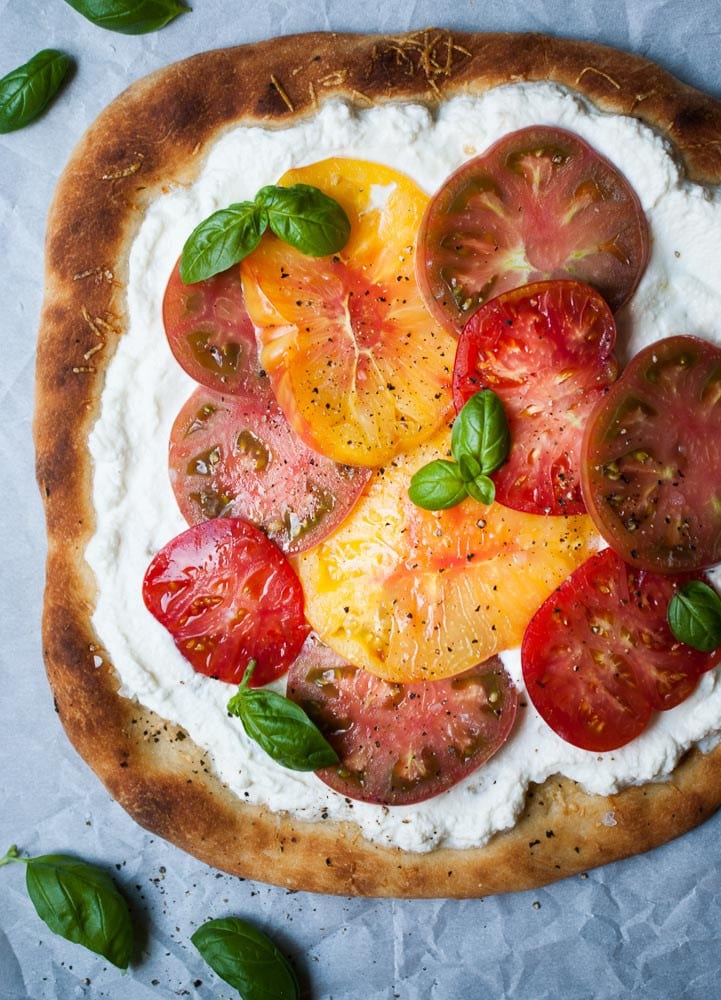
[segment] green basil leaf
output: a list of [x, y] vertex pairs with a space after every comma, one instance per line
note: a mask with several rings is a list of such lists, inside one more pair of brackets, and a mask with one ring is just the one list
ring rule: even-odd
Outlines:
[[249, 688], [248, 683], [254, 664], [251, 664], [245, 673], [238, 691], [228, 702], [227, 709], [230, 714], [239, 717], [247, 735], [257, 743], [276, 762], [289, 769], [300, 771], [312, 771], [338, 763], [338, 755], [304, 711], [295, 702], [270, 690]]
[[233, 266], [254, 250], [267, 226], [267, 217], [252, 202], [241, 202], [216, 212], [201, 222], [193, 231], [184, 244], [180, 265], [180, 275], [183, 282], [189, 284], [204, 280]]
[[467, 497], [467, 488], [460, 470], [455, 463], [444, 460], [436, 460], [422, 467], [412, 476], [409, 488], [409, 497], [414, 504], [424, 509], [433, 511], [453, 507]]
[[39, 52], [26, 63], [9, 73], [0, 80], [0, 133], [6, 133], [22, 128], [40, 115], [56, 94], [72, 63], [71, 58], [58, 50], [48, 49]]
[[228, 984], [239, 991], [244, 1000], [298, 1000], [300, 993], [299, 983], [292, 967], [271, 939], [247, 922], [238, 918], [232, 917], [207, 921], [192, 935], [191, 940], [209, 966]]
[[711, 652], [721, 644], [721, 599], [713, 589], [701, 581], [691, 581], [686, 584], [674, 595], [669, 603], [667, 617], [673, 635], [682, 642], [702, 652]]
[[53, 932], [102, 956], [121, 969], [128, 968], [133, 946], [133, 928], [127, 904], [107, 873], [76, 858], [60, 854], [53, 854], [23, 860], [26, 864], [26, 882], [27, 890], [38, 915]]
[[487, 506], [493, 503], [495, 498], [495, 485], [492, 479], [482, 474], [474, 480], [466, 483], [466, 487], [469, 495], [478, 502]]
[[307, 255], [319, 257], [338, 252], [345, 246], [350, 235], [350, 222], [343, 208], [334, 200], [313, 186], [298, 184], [290, 187], [268, 186], [261, 189], [256, 196], [256, 204], [267, 212], [269, 226], [272, 232], [282, 240]]
[[149, 33], [160, 29], [177, 16], [192, 10], [179, 0], [66, 0], [67, 3], [95, 25], [116, 32], [133, 35]]
[[510, 433], [507, 419], [503, 405], [499, 397], [492, 390], [485, 389], [476, 393], [467, 401], [454, 421], [452, 432], [451, 447], [454, 458], [460, 463], [463, 456], [469, 456], [477, 460], [484, 474], [489, 475], [498, 469], [507, 459], [510, 448]]
[[463, 481], [467, 484], [475, 479], [482, 474], [481, 466], [478, 460], [471, 455], [462, 453], [459, 458], [458, 463], [458, 468]]

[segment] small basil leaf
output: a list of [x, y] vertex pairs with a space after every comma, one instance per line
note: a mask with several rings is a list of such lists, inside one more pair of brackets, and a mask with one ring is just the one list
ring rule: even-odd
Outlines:
[[189, 12], [191, 8], [177, 0], [65, 0], [68, 4], [94, 24], [100, 27], [117, 32], [131, 35], [148, 33], [158, 30], [180, 14]]
[[493, 503], [495, 498], [495, 485], [492, 479], [484, 475], [479, 475], [475, 480], [466, 483], [467, 490], [470, 496], [478, 502], [487, 506]]
[[499, 397], [491, 390], [485, 389], [474, 394], [463, 407], [454, 422], [452, 432], [451, 447], [454, 458], [460, 463], [462, 456], [468, 455], [476, 459], [480, 464], [482, 473], [489, 475], [498, 469], [506, 461], [510, 448], [510, 433], [507, 419], [503, 405]]
[[300, 771], [312, 771], [335, 764], [339, 759], [336, 753], [304, 711], [294, 702], [272, 691], [261, 689], [252, 689], [241, 684], [237, 693], [228, 702], [227, 709], [230, 714], [239, 717], [247, 735], [278, 763], [287, 768]]
[[192, 935], [191, 940], [209, 966], [226, 982], [240, 993], [244, 1000], [296, 1000], [300, 995], [300, 988], [294, 971], [287, 960], [270, 938], [245, 921], [232, 917], [207, 921]]
[[667, 617], [673, 635], [682, 642], [702, 652], [711, 652], [721, 644], [721, 599], [713, 589], [701, 581], [691, 581], [686, 584], [674, 595], [669, 603]]
[[102, 956], [121, 969], [128, 968], [133, 946], [133, 928], [127, 904], [110, 877], [103, 871], [76, 858], [60, 854], [53, 854], [25, 860], [27, 891], [39, 916], [53, 932]]
[[242, 202], [216, 212], [201, 222], [192, 232], [184, 244], [180, 265], [180, 275], [183, 282], [189, 284], [204, 280], [233, 266], [256, 248], [267, 225], [267, 217], [252, 202]]
[[58, 50], [48, 49], [39, 52], [26, 63], [9, 73], [0, 80], [0, 133], [6, 133], [22, 128], [40, 115], [56, 94], [73, 62], [68, 56]]
[[476, 458], [468, 454], [462, 453], [458, 460], [458, 468], [463, 481], [467, 484], [475, 479], [482, 473], [481, 465]]
[[256, 196], [256, 204], [267, 212], [269, 226], [272, 232], [282, 240], [307, 255], [319, 257], [338, 252], [345, 246], [350, 235], [350, 222], [343, 208], [334, 200], [313, 186], [298, 184], [290, 187], [268, 186], [261, 189]]
[[459, 468], [455, 463], [444, 460], [436, 460], [422, 467], [412, 476], [409, 488], [409, 497], [414, 504], [424, 509], [433, 511], [453, 507], [467, 497], [467, 489]]

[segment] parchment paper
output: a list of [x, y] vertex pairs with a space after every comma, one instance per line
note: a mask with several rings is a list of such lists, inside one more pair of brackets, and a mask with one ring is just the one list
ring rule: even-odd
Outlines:
[[68, 744], [56, 717], [41, 661], [40, 623], [44, 562], [44, 525], [33, 473], [31, 418], [36, 331], [41, 300], [44, 222], [54, 184], [76, 140], [102, 108], [131, 81], [174, 60], [206, 49], [304, 30], [404, 31], [436, 24], [459, 30], [535, 30], [599, 41], [649, 56], [690, 83], [721, 96], [719, 5], [695, 0], [597, 0], [587, 3], [541, 0], [501, 4], [487, 0], [193, 0], [194, 11], [156, 34], [135, 37], [113, 34], [92, 26], [61, 0], [0, 0], [0, 77], [42, 48], [59, 47], [75, 56], [78, 70], [46, 117], [21, 132], [0, 136], [0, 510], [1, 620], [0, 667], [0, 854], [13, 842], [30, 853], [74, 852], [113, 870], [134, 911], [142, 939], [137, 959], [126, 976], [95, 956], [52, 935], [38, 919], [26, 895], [20, 865], [0, 869], [0, 1000], [215, 998], [237, 995], [210, 972], [188, 939], [207, 918], [238, 914], [268, 931], [296, 965], [306, 996], [336, 1000], [465, 1000], [469, 998], [616, 998], [638, 993], [646, 998], [707, 998], [719, 995], [721, 974], [721, 817], [654, 853], [573, 878], [542, 891], [464, 902], [346, 900], [293, 893], [220, 875], [139, 829], [112, 800]]

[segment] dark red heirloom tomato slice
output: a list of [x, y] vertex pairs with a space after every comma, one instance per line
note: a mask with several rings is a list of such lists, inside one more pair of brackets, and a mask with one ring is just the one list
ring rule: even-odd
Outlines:
[[676, 336], [642, 350], [631, 362], [590, 419], [583, 444], [583, 494], [590, 516], [610, 545], [629, 563], [663, 573], [694, 571], [721, 561], [721, 349], [696, 337]]
[[495, 753], [509, 736], [517, 710], [517, 692], [500, 661], [495, 657], [456, 676], [434, 681], [401, 684], [389, 683], [349, 663], [311, 635], [288, 675], [287, 694], [305, 710], [340, 756], [341, 764], [316, 772], [333, 789], [350, 798], [387, 805], [408, 805], [438, 795], [477, 769]]
[[649, 248], [648, 228], [641, 204], [631, 186], [614, 166], [574, 134], [554, 127], [532, 126], [506, 136], [453, 173], [427, 207], [420, 229], [417, 277], [427, 305], [439, 321], [458, 330], [481, 303], [505, 291], [533, 281], [555, 278], [570, 278], [589, 283], [601, 293], [615, 312], [631, 296], [647, 263]]
[[163, 321], [170, 348], [178, 363], [194, 380], [213, 390], [234, 393], [248, 388], [259, 368], [255, 330], [246, 310], [238, 266], [200, 282], [186, 285], [181, 281], [178, 261], [169, 279], [163, 302]]
[[570, 281], [551, 281], [524, 286], [501, 295], [479, 308], [463, 329], [458, 345], [454, 369], [453, 393], [457, 411], [478, 390], [488, 387], [498, 394], [504, 405], [510, 426], [511, 446], [508, 461], [494, 475], [497, 501], [514, 509], [536, 514], [573, 515], [585, 512], [580, 483], [581, 449], [584, 427], [594, 406], [617, 376], [618, 366], [613, 353], [616, 331], [612, 315], [603, 298], [588, 285]]
[[316, 544], [340, 524], [357, 501], [373, 470], [341, 465], [307, 447], [290, 426], [273, 395], [267, 378], [259, 377], [253, 393], [242, 392], [228, 397], [202, 388], [193, 393], [180, 412], [172, 428], [169, 453], [170, 480], [182, 514], [190, 524], [222, 515], [242, 518], [260, 527], [279, 547], [290, 554], [302, 551]]
[[239, 683], [250, 659], [256, 660], [257, 665], [251, 681], [252, 686], [263, 685], [283, 674], [297, 655], [308, 633], [304, 615], [303, 592], [297, 577], [284, 555], [261, 531], [240, 519], [220, 518], [193, 526], [169, 542], [152, 560], [143, 581], [143, 597], [147, 608], [171, 634], [177, 647], [196, 671], [232, 684]]
[[666, 616], [669, 600], [688, 576], [664, 576], [628, 566], [610, 549], [605, 549], [581, 565], [543, 604], [527, 626], [522, 645], [522, 667], [529, 696], [543, 719], [562, 739], [586, 750], [601, 752], [619, 748], [638, 736], [647, 726], [653, 710], [667, 710], [677, 705], [693, 692], [702, 673], [717, 664], [720, 653], [703, 654], [673, 638]]

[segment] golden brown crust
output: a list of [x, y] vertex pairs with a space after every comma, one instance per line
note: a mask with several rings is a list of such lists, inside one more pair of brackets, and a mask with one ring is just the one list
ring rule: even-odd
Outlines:
[[360, 107], [377, 102], [411, 99], [432, 105], [456, 93], [475, 93], [508, 81], [551, 80], [575, 88], [603, 109], [637, 116], [673, 141], [691, 179], [721, 181], [721, 105], [641, 58], [591, 44], [534, 35], [464, 35], [430, 29], [400, 37], [321, 34], [290, 37], [196, 56], [137, 82], [108, 107], [80, 142], [58, 186], [48, 224], [46, 288], [38, 351], [35, 426], [38, 480], [46, 508], [49, 543], [43, 634], [46, 665], [61, 719], [73, 743], [117, 799], [138, 822], [214, 866], [247, 877], [310, 891], [364, 895], [465, 897], [533, 887], [656, 846], [701, 822], [721, 804], [721, 747], [706, 756], [691, 752], [668, 781], [626, 790], [609, 798], [589, 796], [568, 780], [552, 779], [530, 793], [526, 810], [516, 826], [480, 849], [412, 854], [371, 844], [351, 824], [305, 823], [239, 802], [215, 777], [201, 752], [178, 728], [117, 695], [117, 677], [90, 623], [96, 585], [83, 556], [94, 526], [87, 436], [97, 415], [105, 373], [125, 324], [125, 288], [128, 249], [148, 205], [167, 185], [192, 180], [210, 143], [228, 126], [240, 121], [259, 121], [273, 128], [312, 112], [328, 97], [341, 96]]

